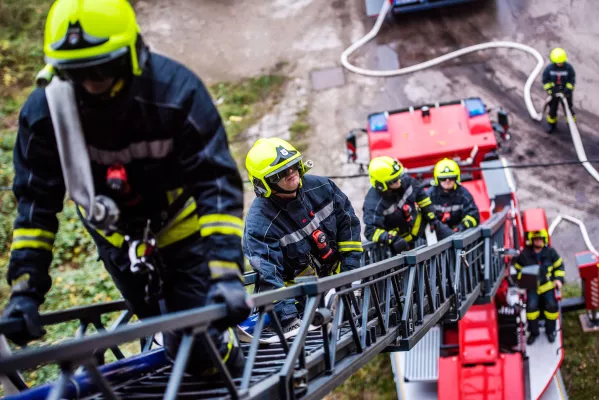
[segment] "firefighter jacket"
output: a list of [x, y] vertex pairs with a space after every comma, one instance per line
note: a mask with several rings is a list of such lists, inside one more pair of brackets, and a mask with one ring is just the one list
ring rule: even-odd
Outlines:
[[574, 68], [567, 61], [563, 66], [559, 67], [553, 63], [547, 66], [544, 71], [542, 77], [543, 88], [550, 94], [557, 92], [573, 92], [576, 81]]
[[445, 191], [439, 186], [433, 186], [427, 191], [430, 197], [435, 214], [437, 219], [449, 226], [450, 228], [458, 231], [462, 231], [466, 229], [476, 227], [480, 221], [479, 211], [472, 196], [467, 189], [457, 183], [455, 189], [450, 191]]
[[[347, 196], [328, 178], [311, 175], [304, 175], [295, 199], [282, 199], [274, 195], [267, 198], [257, 197], [253, 202], [246, 216], [243, 245], [244, 253], [253, 269], [260, 274], [261, 283], [267, 288], [280, 288], [308, 269], [318, 269], [318, 264], [328, 268], [332, 265], [340, 266], [340, 273], [360, 267], [362, 251], [360, 222]], [[314, 238], [318, 230], [325, 234], [332, 254], [325, 259]], [[316, 271], [322, 276], [321, 271]]]
[[[151, 219], [153, 232], [157, 234], [158, 247], [163, 247], [195, 234], [200, 237], [205, 246], [205, 260], [215, 280], [232, 274], [240, 276], [243, 257], [241, 248], [243, 200], [240, 174], [228, 148], [227, 137], [219, 115], [205, 86], [194, 73], [171, 59], [152, 53], [142, 76], [132, 78], [129, 85], [114, 101], [94, 104], [81, 102], [83, 94], [76, 91], [78, 106], [89, 155], [96, 194], [112, 197], [120, 208], [120, 228], [127, 234], [135, 235], [140, 232], [147, 219]], [[52, 257], [53, 244], [58, 227], [56, 214], [62, 210], [65, 188], [55, 136], [44, 89], [39, 88], [33, 91], [21, 110], [17, 139], [14, 150], [15, 175], [13, 189], [18, 202], [7, 280], [15, 292], [30, 294], [42, 301], [51, 284], [48, 272]], [[113, 192], [107, 184], [107, 169], [120, 163], [125, 167], [129, 190], [126, 194]], [[125, 247], [123, 234], [98, 232], [114, 247]], [[169, 206], [180, 195], [190, 195], [188, 199], [178, 213], [169, 213]]]
[[554, 285], [553, 281], [558, 280], [564, 283], [565, 271], [562, 259], [554, 248], [547, 246], [542, 249], [539, 253], [536, 254], [532, 246], [526, 246], [518, 257], [514, 261], [514, 265], [518, 273], [518, 280], [521, 275], [522, 268], [529, 265], [539, 265], [538, 286], [537, 293], [541, 294], [553, 289]]
[[435, 220], [431, 200], [425, 192], [423, 187], [413, 178], [407, 174], [403, 174], [400, 179], [401, 183], [400, 188], [383, 192], [371, 187], [363, 204], [363, 215], [365, 227], [365, 238], [377, 243], [380, 235], [387, 231], [396, 230], [408, 243], [423, 235], [426, 222], [422, 222], [423, 218], [429, 222]]

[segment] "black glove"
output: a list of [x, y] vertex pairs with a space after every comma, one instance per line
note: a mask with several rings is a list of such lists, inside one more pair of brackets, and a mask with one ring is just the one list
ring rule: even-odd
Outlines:
[[2, 320], [16, 319], [20, 319], [24, 322], [22, 331], [7, 334], [6, 337], [14, 343], [20, 346], [24, 346], [30, 341], [39, 339], [46, 333], [41, 324], [39, 311], [38, 310], [40, 303], [31, 297], [26, 295], [13, 295], [3, 312]]
[[399, 235], [395, 235], [391, 240], [391, 244], [390, 245], [394, 253], [397, 254], [409, 249], [409, 245], [407, 241]]
[[437, 220], [433, 223], [434, 225], [435, 230], [439, 240], [442, 240], [454, 234], [454, 231], [445, 224]]
[[253, 306], [252, 302], [245, 290], [243, 285], [239, 279], [235, 279], [222, 280], [213, 282], [208, 292], [207, 299], [207, 305], [219, 303], [225, 303], [228, 311], [228, 316], [224, 321], [220, 321], [214, 324], [217, 329], [223, 330], [229, 327], [234, 326], [244, 321], [249, 315]]

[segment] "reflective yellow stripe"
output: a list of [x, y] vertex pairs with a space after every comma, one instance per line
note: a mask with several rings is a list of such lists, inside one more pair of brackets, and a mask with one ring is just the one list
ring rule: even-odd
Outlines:
[[557, 270], [554, 272], [554, 276], [557, 277], [565, 277], [565, 271], [561, 270]]
[[27, 248], [42, 249], [52, 251], [53, 245], [45, 242], [34, 240], [20, 240], [12, 243], [11, 247], [11, 251], [14, 250], [23, 249]]
[[208, 262], [208, 266], [210, 270], [212, 280], [213, 279], [218, 279], [228, 275], [237, 275], [241, 280], [241, 275], [239, 267], [237, 263], [229, 261], [213, 260]]
[[170, 191], [167, 192], [167, 199], [169, 204], [173, 203], [176, 198], [180, 196], [183, 192], [183, 190], [184, 189], [181, 188], [177, 189]]
[[573, 84], [568, 82], [569, 83], [566, 83], [565, 87], [571, 90], [575, 89], [574, 88], [574, 85]]
[[547, 116], [547, 122], [552, 123], [556, 123], [557, 121], [557, 117], [552, 117], [548, 115]]
[[544, 310], [544, 314], [546, 318], [546, 319], [551, 320], [557, 320], [559, 316], [559, 312], [549, 312], [546, 310]]
[[428, 215], [428, 219], [432, 221], [433, 219], [434, 221], [435, 215], [433, 212], [428, 212], [427, 217]]
[[26, 236], [27, 237], [42, 237], [51, 239], [55, 239], [55, 233], [48, 231], [40, 229], [34, 228], [18, 228], [14, 230], [13, 235], [14, 238]]
[[339, 251], [341, 252], [345, 252], [356, 251], [361, 252], [363, 251], [362, 244], [361, 242], [357, 241], [348, 241], [346, 242], [339, 242]]
[[556, 268], [560, 267], [563, 263], [563, 259], [560, 257], [557, 261], [553, 263], [552, 267]]
[[198, 232], [199, 230], [197, 221], [198, 219], [196, 215], [193, 215], [183, 221], [181, 221], [172, 226], [167, 229], [163, 230], [157, 235], [156, 240], [157, 238], [158, 247], [164, 247], [179, 241], [188, 237]]
[[522, 270], [522, 266], [518, 263], [515, 263], [514, 267], [517, 268], [515, 269], [520, 271]]
[[374, 234], [373, 237], [373, 242], [378, 242], [379, 239], [382, 233], [387, 232], [383, 229], [376, 229]]
[[[464, 217], [462, 221], [466, 226], [468, 228], [476, 227], [477, 226], [477, 222], [475, 218], [469, 215], [468, 215]], [[467, 222], [470, 224], [466, 225], [466, 223]]]
[[546, 90], [551, 88], [555, 86], [555, 83], [551, 82], [547, 83], [542, 87]]
[[11, 245], [11, 250], [25, 249], [27, 248], [42, 249], [51, 251], [55, 237], [55, 233], [37, 228], [18, 228], [13, 231], [13, 241]]
[[517, 275], [517, 279], [520, 280], [522, 276], [522, 272], [519, 272]]
[[425, 198], [417, 202], [418, 205], [422, 208], [426, 207], [432, 204], [432, 202], [430, 198], [428, 197]]
[[414, 239], [413, 236], [408, 233], [405, 233], [401, 235], [403, 239], [407, 242], [411, 242]]
[[331, 276], [337, 274], [338, 274], [342, 271], [340, 271], [341, 266], [341, 262], [339, 260], [332, 269], [330, 275]]
[[534, 320], [538, 319], [540, 315], [540, 311], [536, 311], [532, 312], [527, 312], [526, 314], [527, 320]]
[[537, 292], [539, 294], [541, 294], [554, 289], [554, 283], [551, 281], [549, 281], [538, 287]]
[[120, 248], [122, 247], [125, 240], [123, 235], [115, 232], [110, 235], [106, 235], [105, 233], [100, 230], [95, 231], [112, 245], [115, 247]]
[[420, 230], [421, 223], [422, 219], [422, 214], [420, 213], [418, 213], [413, 227], [411, 231], [411, 235], [414, 237], [417, 237]]
[[199, 220], [199, 224], [201, 236], [205, 237], [213, 234], [234, 235], [241, 237], [243, 234], [243, 221], [239, 218], [231, 215], [223, 214], [210, 214], [202, 216]]

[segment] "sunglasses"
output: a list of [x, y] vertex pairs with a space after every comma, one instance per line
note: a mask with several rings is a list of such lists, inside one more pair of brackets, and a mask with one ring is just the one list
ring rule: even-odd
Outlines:
[[452, 181], [454, 182], [458, 179], [455, 177], [446, 177], [444, 178], [439, 178], [439, 181], [443, 182], [446, 181]]
[[396, 182], [400, 181], [400, 177], [399, 176], [391, 180], [386, 182], [387, 185], [391, 185], [396, 183]]
[[285, 178], [287, 175], [293, 171], [297, 171], [299, 172], [301, 168], [300, 164], [299, 162], [295, 164], [290, 166], [282, 171], [267, 177], [266, 178], [268, 182], [274, 184], [278, 183], [281, 179]]

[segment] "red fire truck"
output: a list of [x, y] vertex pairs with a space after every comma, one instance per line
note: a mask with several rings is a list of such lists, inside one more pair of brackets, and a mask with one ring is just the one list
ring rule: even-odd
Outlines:
[[[480, 211], [482, 223], [492, 215], [508, 207], [513, 217], [506, 221], [504, 248], [495, 250], [505, 254], [506, 278], [502, 283], [497, 296], [475, 305], [457, 322], [440, 324], [428, 333], [411, 351], [392, 354], [399, 399], [440, 399], [447, 400], [470, 399], [566, 399], [565, 388], [561, 379], [560, 368], [564, 354], [560, 329], [554, 343], [550, 343], [543, 333], [532, 346], [526, 344], [525, 290], [519, 287], [513, 267], [509, 268], [509, 255], [521, 250], [524, 244], [524, 231], [548, 230], [547, 218], [543, 209], [520, 210], [514, 180], [510, 171], [508, 161], [499, 154], [500, 143], [509, 137], [508, 117], [502, 109], [498, 110], [496, 121], [492, 121], [489, 111], [480, 98], [468, 98], [450, 102], [429, 104], [370, 114], [366, 130], [360, 130], [368, 135], [369, 158], [391, 156], [400, 160], [411, 175], [426, 182], [432, 177], [433, 166], [444, 157], [455, 159], [462, 168], [462, 185], [470, 191]], [[597, 281], [597, 260], [591, 253], [576, 255], [582, 275], [586, 282]], [[350, 132], [347, 142], [349, 158], [356, 162], [356, 130]]]

